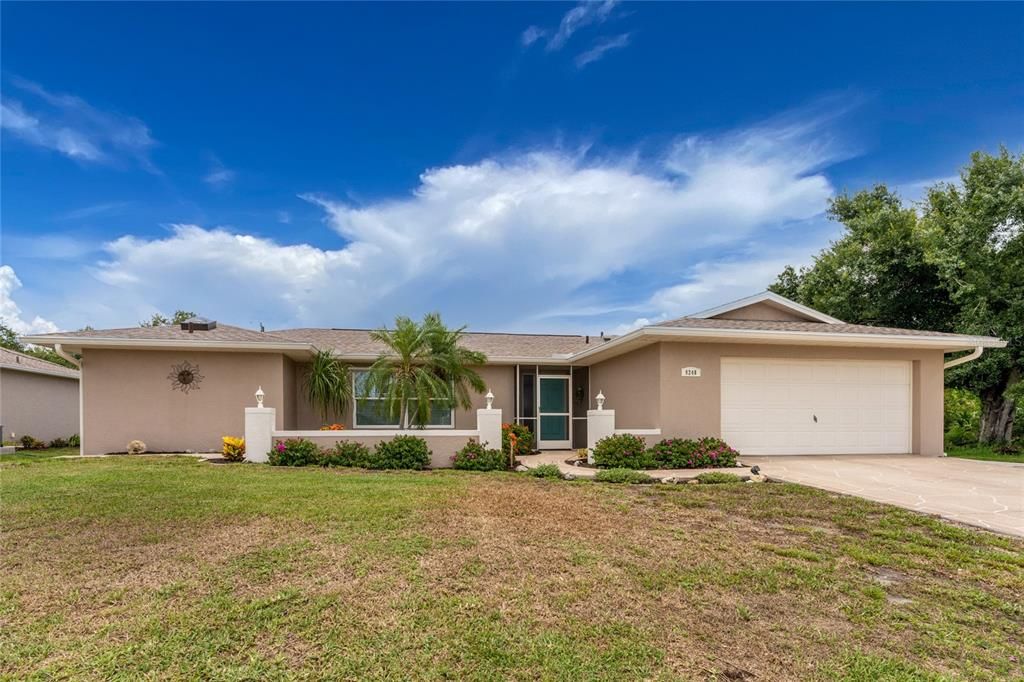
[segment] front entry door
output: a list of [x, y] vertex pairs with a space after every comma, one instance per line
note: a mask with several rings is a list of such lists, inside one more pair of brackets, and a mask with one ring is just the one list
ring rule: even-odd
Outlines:
[[571, 445], [570, 430], [569, 376], [550, 376], [540, 375], [538, 379], [538, 394], [539, 398], [538, 411], [538, 449], [569, 449]]

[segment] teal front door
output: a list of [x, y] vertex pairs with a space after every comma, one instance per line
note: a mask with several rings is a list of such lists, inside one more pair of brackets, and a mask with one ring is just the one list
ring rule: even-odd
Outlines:
[[570, 425], [569, 384], [569, 376], [550, 376], [540, 375], [538, 379], [538, 449], [567, 449], [571, 447]]

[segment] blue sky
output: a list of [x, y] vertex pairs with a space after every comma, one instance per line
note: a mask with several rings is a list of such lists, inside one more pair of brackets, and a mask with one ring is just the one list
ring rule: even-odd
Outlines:
[[2, 5], [0, 193], [0, 316], [23, 332], [131, 325], [154, 312], [184, 307], [225, 322], [251, 326], [379, 326], [398, 315], [440, 310], [448, 321], [478, 329], [595, 333], [683, 314], [762, 290], [785, 263], [806, 264], [838, 231], [823, 215], [833, 194], [886, 181], [912, 201], [930, 181], [954, 178], [973, 149], [1024, 148], [1024, 4], [442, 3], [407, 4], [72, 4], [7, 2]]

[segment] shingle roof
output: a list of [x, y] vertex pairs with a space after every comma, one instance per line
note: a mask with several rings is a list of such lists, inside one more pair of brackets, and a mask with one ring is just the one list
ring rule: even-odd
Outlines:
[[761, 331], [800, 332], [847, 334], [871, 334], [885, 336], [918, 336], [964, 338], [964, 335], [951, 333], [840, 323], [750, 320], [710, 319], [685, 317], [660, 323], [654, 326], [681, 328], [746, 330]]
[[189, 332], [181, 329], [177, 323], [152, 327], [134, 327], [99, 330], [86, 330], [74, 332], [63, 332], [46, 336], [58, 336], [62, 338], [81, 339], [107, 339], [153, 341], [178, 341], [255, 342], [282, 343], [290, 340], [273, 336], [272, 334], [229, 325], [218, 324], [216, 328], [209, 330]]
[[0, 368], [8, 368], [16, 370], [43, 373], [77, 379], [79, 375], [79, 371], [29, 355], [4, 348], [0, 348]]
[[[553, 358], [585, 350], [601, 342], [600, 337], [590, 337], [589, 345], [586, 337], [574, 335], [493, 333], [466, 332], [463, 345], [468, 349], [485, 353], [489, 359], [516, 358]], [[319, 348], [331, 348], [341, 355], [376, 355], [384, 348], [371, 338], [369, 330], [344, 329], [297, 328], [269, 332], [276, 337], [313, 344]]]

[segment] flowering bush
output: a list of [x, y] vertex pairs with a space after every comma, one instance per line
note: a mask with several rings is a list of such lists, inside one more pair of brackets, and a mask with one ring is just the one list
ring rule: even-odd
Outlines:
[[320, 449], [314, 442], [299, 438], [297, 439], [289, 439], [275, 443], [268, 454], [269, 463], [274, 466], [308, 466], [318, 464], [321, 458]]
[[658, 467], [674, 469], [728, 467], [735, 466], [738, 453], [719, 438], [705, 437], [698, 440], [686, 439], [664, 439], [652, 447], [650, 452]]
[[470, 440], [467, 444], [454, 455], [452, 459], [454, 469], [483, 471], [504, 470], [508, 469], [508, 455], [497, 449], [489, 449], [478, 442]]
[[319, 465], [326, 467], [356, 467], [371, 468], [371, 452], [364, 444], [352, 441], [341, 441], [336, 444], [333, 449], [322, 451]]
[[508, 455], [511, 446], [515, 457], [529, 455], [533, 450], [533, 435], [527, 426], [522, 424], [510, 423], [502, 424], [502, 451]]
[[391, 440], [379, 442], [376, 446], [374, 452], [367, 465], [368, 468], [383, 469], [422, 469], [429, 466], [432, 453], [424, 439], [416, 436], [397, 436]]
[[238, 462], [243, 461], [245, 453], [245, 442], [243, 438], [228, 436], [222, 437], [222, 456], [229, 461]]
[[601, 468], [624, 468], [631, 469], [656, 468], [657, 464], [647, 449], [644, 439], [639, 436], [628, 434], [617, 434], [603, 438], [596, 443], [594, 450], [594, 464]]
[[345, 429], [344, 425], [337, 423], [333, 423], [333, 424], [321, 426], [319, 430], [324, 431], [340, 431]]

